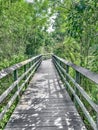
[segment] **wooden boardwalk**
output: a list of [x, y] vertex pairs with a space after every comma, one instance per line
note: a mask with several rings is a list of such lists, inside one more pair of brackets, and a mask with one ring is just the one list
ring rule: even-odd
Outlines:
[[20, 101], [12, 115], [7, 125], [6, 126], [5, 130], [86, 130], [86, 129], [75, 107], [70, 98], [58, 75], [50, 59], [45, 61], [43, 61], [40, 67], [37, 72], [34, 76], [30, 83], [30, 84], [25, 92], [21, 98]]

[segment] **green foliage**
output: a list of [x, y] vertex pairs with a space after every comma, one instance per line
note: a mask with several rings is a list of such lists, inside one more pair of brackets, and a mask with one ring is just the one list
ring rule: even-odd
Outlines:
[[[76, 45], [76, 51], [78, 45], [78, 49], [79, 49], [77, 53], [78, 56], [76, 60], [78, 61], [80, 61], [76, 63], [84, 67], [93, 69], [93, 64], [92, 67], [89, 63], [91, 62], [89, 61], [93, 61], [93, 59], [91, 59], [96, 57], [92, 51], [91, 51], [97, 43], [98, 41], [97, 33], [98, 31], [98, 15], [97, 11], [98, 7], [98, 2], [97, 4], [96, 0], [92, 1], [88, 0], [89, 1], [84, 0], [80, 0], [78, 1], [63, 1], [63, 4], [58, 4], [57, 8], [55, 9], [58, 11], [56, 19], [54, 24], [55, 32], [53, 32], [52, 36], [54, 39], [55, 43], [60, 43], [58, 44], [54, 44], [57, 46], [60, 44], [63, 44], [60, 46], [63, 46], [66, 40], [65, 37], [67, 37], [71, 39], [73, 38], [73, 41], [71, 41], [73, 44], [74, 40], [75, 42], [73, 49]], [[62, 54], [60, 53], [62, 55], [66, 55], [65, 52], [64, 48], [62, 51]], [[67, 44], [70, 46], [70, 43], [65, 43], [68, 48]], [[72, 58], [71, 60], [70, 57], [69, 51], [69, 59], [73, 62]], [[72, 55], [74, 55], [74, 51], [71, 51]], [[92, 64], [95, 63], [96, 64], [94, 61]], [[56, 51], [55, 49], [54, 52]], [[97, 51], [96, 52], [98, 55]], [[94, 50], [96, 50], [95, 48]], [[90, 68], [89, 66], [90, 65]], [[97, 67], [98, 69], [98, 66]]]
[[12, 60], [6, 59], [2, 60], [2, 62], [0, 62], [0, 70], [8, 67], [15, 64], [20, 62], [28, 58], [26, 57], [28, 56], [23, 55], [25, 56], [21, 55], [15, 55], [10, 59]]
[[[0, 60], [2, 63], [0, 62], [0, 69], [3, 69], [1, 68], [6, 67], [12, 64], [13, 63], [9, 63], [10, 59], [14, 64], [14, 60], [15, 61], [13, 57], [17, 56], [21, 57], [25, 54], [29, 56], [29, 55], [33, 55], [31, 56], [38, 54], [39, 52], [40, 47], [43, 45], [44, 40], [43, 34], [45, 30], [42, 29], [46, 26], [47, 26], [47, 21], [48, 17], [47, 12], [49, 4], [50, 3], [46, 0], [44, 2], [38, 1], [37, 1], [33, 3], [28, 3], [23, 0], [19, 1], [14, 1], [12, 2], [11, 0], [5, 1], [1, 0], [0, 9]], [[17, 62], [16, 60], [15, 64]]]
[[63, 58], [69, 61], [71, 61], [76, 64], [77, 64], [81, 61], [76, 59], [79, 59], [79, 53], [80, 47], [79, 46], [74, 39], [69, 37], [65, 37], [64, 40], [63, 44], [59, 43], [57, 45], [54, 50], [54, 52], [57, 56], [58, 55]]
[[[25, 2], [24, 0], [18, 0], [20, 1], [14, 0], [15, 1], [9, 0], [0, 0], [0, 70], [7, 67], [24, 60], [39, 53], [49, 53], [53, 52], [57, 55], [72, 62], [76, 64], [84, 67], [96, 72], [98, 72], [98, 0], [62, 0], [64, 1], [58, 0], [53, 1], [51, 0], [37, 0], [32, 3]], [[83, 83], [86, 83], [81, 85], [91, 86], [85, 89], [92, 99], [96, 102], [98, 99], [97, 95], [96, 98], [95, 96], [97, 94], [97, 90], [94, 85], [93, 85], [89, 82], [83, 78]], [[49, 23], [51, 16], [56, 16], [55, 21], [53, 24], [54, 32], [53, 32], [49, 34], [47, 31], [48, 27], [49, 27], [50, 23]], [[4, 123], [9, 118], [5, 117], [3, 124], [1, 123], [3, 129], [4, 127]], [[93, 86], [94, 90], [89, 90], [89, 89], [92, 85]], [[72, 73], [71, 71], [72, 75], [74, 75], [73, 71]], [[49, 14], [49, 9], [51, 10]], [[88, 123], [86, 120], [84, 122]], [[4, 90], [3, 88], [2, 91]]]

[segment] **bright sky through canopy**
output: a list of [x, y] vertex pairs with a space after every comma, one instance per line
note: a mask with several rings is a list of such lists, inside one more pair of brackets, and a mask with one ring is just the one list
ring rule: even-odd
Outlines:
[[34, 0], [26, 0], [27, 2], [32, 3], [33, 3]]
[[[53, 26], [54, 21], [55, 23], [56, 14], [55, 14], [49, 18], [50, 23], [48, 28], [47, 31], [48, 32], [50, 33], [54, 31]], [[33, 0], [24, 0], [29, 3], [33, 3], [35, 1]], [[51, 12], [51, 8], [48, 9], [48, 14], [52, 13]]]

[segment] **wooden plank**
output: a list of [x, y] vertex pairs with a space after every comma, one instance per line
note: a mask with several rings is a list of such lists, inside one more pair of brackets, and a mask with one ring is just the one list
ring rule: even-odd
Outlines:
[[39, 69], [31, 81], [29, 86], [20, 100], [20, 101], [14, 112], [11, 117], [5, 129], [6, 130], [19, 130], [17, 129], [23, 130], [21, 129], [27, 130], [25, 129], [31, 130], [29, 129], [36, 130], [68, 130], [74, 129], [77, 130], [86, 130], [85, 126], [82, 121], [79, 115], [66, 90], [64, 86], [63, 87], [60, 80], [58, 77], [57, 73], [56, 73], [52, 64], [50, 60], [46, 60], [48, 61], [43, 61], [43, 62]]

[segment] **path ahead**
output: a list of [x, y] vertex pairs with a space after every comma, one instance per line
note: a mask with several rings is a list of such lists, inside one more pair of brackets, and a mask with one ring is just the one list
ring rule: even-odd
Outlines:
[[11, 117], [11, 118], [6, 127], [5, 130], [86, 130], [86, 129], [75, 107], [70, 98], [58, 75], [50, 59], [45, 61], [43, 61], [40, 67], [30, 83], [29, 87], [27, 89], [20, 100], [20, 101], [14, 112]]

